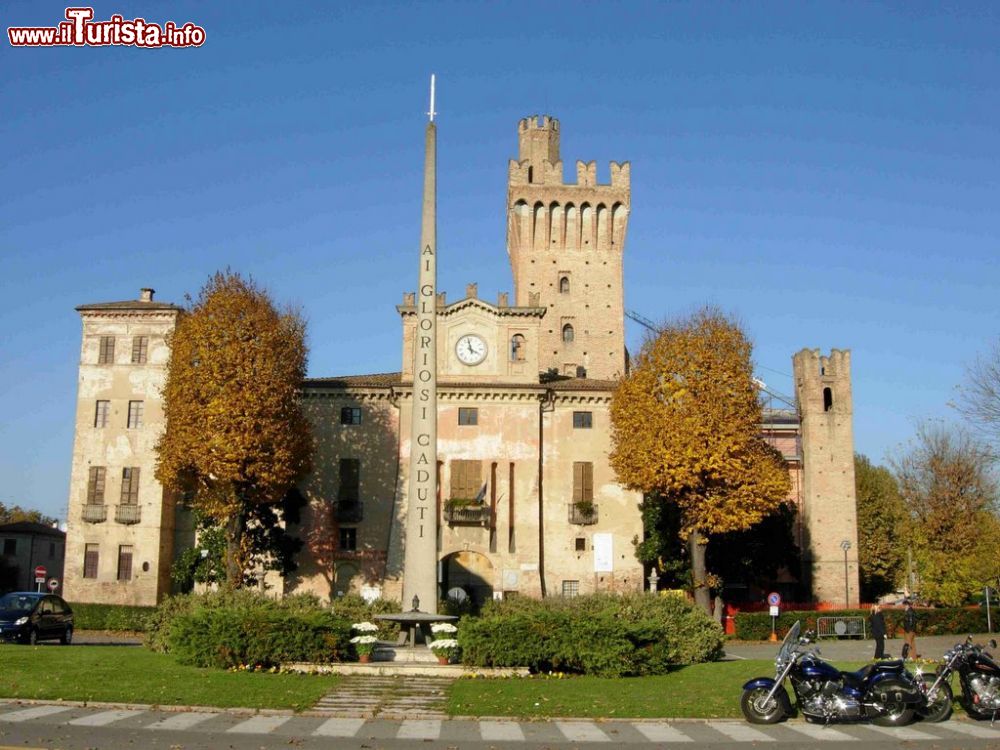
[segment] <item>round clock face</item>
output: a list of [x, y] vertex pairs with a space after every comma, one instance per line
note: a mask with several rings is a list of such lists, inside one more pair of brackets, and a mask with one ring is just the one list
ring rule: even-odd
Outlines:
[[472, 334], [467, 334], [458, 339], [456, 346], [456, 355], [461, 362], [467, 365], [478, 365], [486, 358], [487, 350], [486, 342], [479, 336]]

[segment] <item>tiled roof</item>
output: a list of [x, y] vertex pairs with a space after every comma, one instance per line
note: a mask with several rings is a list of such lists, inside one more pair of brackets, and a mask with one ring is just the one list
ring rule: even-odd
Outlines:
[[105, 310], [125, 310], [129, 309], [144, 310], [174, 310], [181, 311], [184, 309], [174, 304], [165, 302], [134, 300], [85, 304], [76, 307], [76, 311]]
[[57, 528], [41, 523], [23, 521], [19, 522], [4, 524], [0, 525], [0, 533], [15, 533], [32, 534], [62, 538], [65, 538], [65, 533]]
[[[515, 388], [538, 390], [548, 388], [557, 391], [611, 391], [617, 386], [615, 381], [580, 378], [565, 378], [552, 381], [544, 384], [537, 382], [467, 381], [439, 381], [439, 389], [460, 388], [472, 389]], [[308, 378], [303, 381], [303, 388], [384, 388], [412, 385], [412, 381], [403, 382], [401, 372], [319, 378]]]

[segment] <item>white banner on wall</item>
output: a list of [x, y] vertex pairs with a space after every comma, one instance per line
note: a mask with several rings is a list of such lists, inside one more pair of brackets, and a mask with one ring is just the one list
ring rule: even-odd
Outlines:
[[613, 572], [613, 536], [609, 533], [595, 533], [592, 537], [592, 544], [594, 556], [594, 572]]

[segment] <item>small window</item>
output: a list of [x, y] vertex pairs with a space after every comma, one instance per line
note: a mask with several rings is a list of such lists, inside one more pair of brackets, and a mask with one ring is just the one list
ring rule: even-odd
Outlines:
[[458, 424], [466, 426], [474, 426], [478, 424], [478, 409], [476, 408], [460, 407], [458, 411]]
[[147, 362], [148, 340], [148, 336], [135, 336], [132, 340], [132, 351], [131, 362], [135, 364], [144, 364]]
[[341, 412], [341, 424], [348, 425], [357, 425], [361, 424], [361, 411], [360, 407], [342, 407]]
[[592, 411], [573, 411], [573, 427], [577, 429], [592, 429]]
[[828, 387], [823, 389], [824, 412], [828, 412], [832, 410], [833, 400], [832, 389]]
[[83, 578], [96, 579], [98, 576], [99, 548], [99, 544], [86, 544], [85, 548]]
[[579, 580], [564, 580], [562, 583], [562, 597], [572, 598], [579, 595]]
[[565, 324], [562, 329], [562, 339], [564, 343], [572, 343], [574, 340], [574, 330], [572, 324]]
[[94, 425], [95, 428], [103, 428], [107, 426], [110, 412], [110, 401], [106, 400], [98, 400], [96, 403]]
[[510, 357], [512, 362], [521, 362], [525, 361], [525, 337], [520, 334], [515, 334], [511, 339], [511, 348]]
[[563, 294], [568, 294], [570, 290], [570, 282], [568, 276], [562, 276], [559, 281], [559, 292]]
[[352, 551], [357, 551], [357, 529], [353, 527], [345, 528], [343, 527], [339, 529], [339, 547], [341, 550]]
[[117, 580], [122, 581], [130, 581], [132, 578], [132, 567], [133, 549], [132, 545], [119, 545]]
[[354, 504], [359, 502], [360, 496], [359, 490], [360, 482], [360, 460], [353, 458], [341, 458], [339, 464], [339, 478], [340, 482], [338, 500], [339, 504]]
[[123, 505], [136, 505], [138, 502], [138, 495], [140, 467], [127, 467], [123, 469], [120, 502]]
[[3, 551], [3, 556], [16, 556], [17, 548], [17, 540], [9, 538], [4, 540]]
[[102, 336], [100, 339], [99, 357], [98, 364], [113, 364], [114, 360], [115, 338], [112, 336]]
[[576, 537], [575, 540], [575, 552], [586, 552], [586, 537]]
[[87, 504], [104, 504], [104, 497], [106, 471], [105, 467], [90, 467], [89, 471], [87, 497]]
[[144, 408], [144, 401], [130, 401], [129, 405], [127, 427], [130, 429], [136, 429], [142, 427]]

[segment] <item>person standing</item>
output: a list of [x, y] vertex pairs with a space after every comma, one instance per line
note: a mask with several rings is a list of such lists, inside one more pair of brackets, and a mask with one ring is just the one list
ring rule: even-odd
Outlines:
[[920, 658], [920, 654], [916, 653], [915, 637], [917, 625], [917, 617], [910, 600], [904, 600], [905, 610], [902, 625], [906, 647], [903, 655], [913, 659]]
[[886, 626], [884, 617], [878, 604], [872, 604], [869, 622], [872, 635], [875, 641], [875, 647], [874, 660], [883, 659], [885, 656], [885, 644]]

